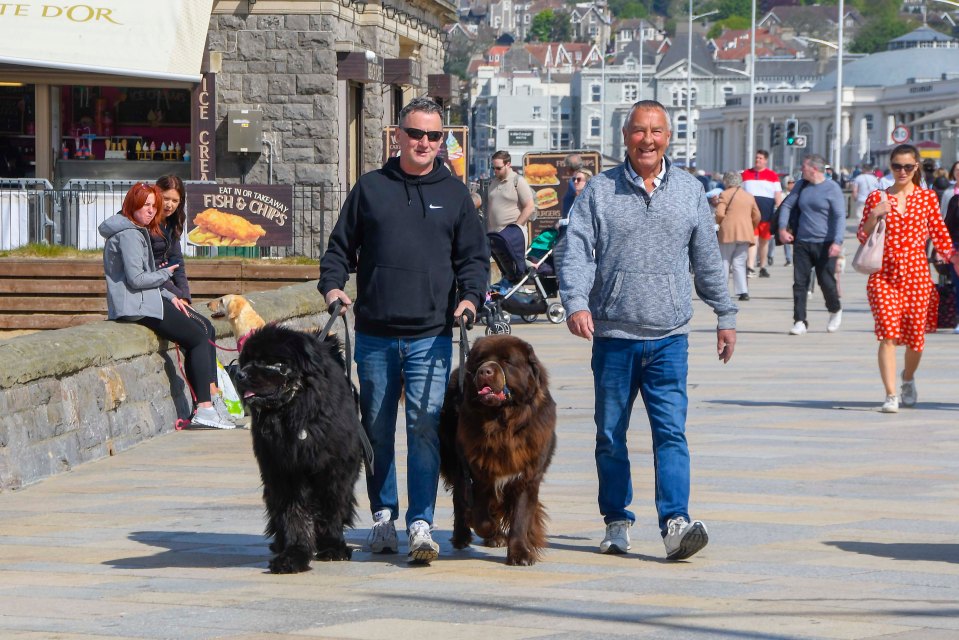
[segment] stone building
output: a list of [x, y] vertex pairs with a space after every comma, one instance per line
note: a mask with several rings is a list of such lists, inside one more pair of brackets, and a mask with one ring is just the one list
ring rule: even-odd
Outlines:
[[[447, 0], [374, 4], [361, 1], [322, 2], [289, 0], [223, 1], [215, 3], [208, 36], [211, 69], [216, 70], [217, 122], [226, 118], [230, 109], [254, 109], [263, 111], [265, 145], [261, 152], [244, 157], [226, 152], [224, 126], [217, 129], [217, 176], [259, 182], [336, 185], [348, 189], [361, 174], [382, 165], [384, 126], [395, 123], [400, 108], [414, 96], [429, 95], [448, 106], [455, 86], [451, 78], [443, 74], [442, 24], [455, 20], [454, 5]], [[267, 175], [272, 160], [272, 176]]]

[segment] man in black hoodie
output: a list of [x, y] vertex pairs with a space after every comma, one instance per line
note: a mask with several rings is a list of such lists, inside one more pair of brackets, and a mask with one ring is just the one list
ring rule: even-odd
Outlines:
[[439, 414], [450, 373], [453, 320], [465, 314], [471, 319], [484, 299], [489, 276], [489, 256], [486, 238], [468, 189], [436, 159], [443, 137], [441, 108], [428, 98], [415, 98], [401, 112], [396, 137], [401, 149], [399, 158], [390, 158], [382, 168], [363, 175], [347, 197], [320, 263], [319, 289], [328, 305], [339, 299], [346, 307], [353, 303], [343, 290], [350, 272], [356, 271], [355, 354], [359, 379], [362, 422], [374, 449], [374, 471], [366, 480], [374, 523], [368, 540], [374, 553], [399, 551], [394, 522], [399, 515], [394, 448], [397, 408], [402, 384], [405, 392], [408, 457], [407, 473], [408, 509], [406, 515], [410, 562], [428, 563], [437, 558], [440, 549], [431, 536], [439, 469]]

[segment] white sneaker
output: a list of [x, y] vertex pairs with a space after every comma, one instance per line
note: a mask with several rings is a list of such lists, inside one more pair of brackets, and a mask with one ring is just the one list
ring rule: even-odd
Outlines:
[[899, 398], [894, 395], [887, 395], [885, 401], [880, 410], [881, 412], [886, 413], [898, 413], [899, 407]]
[[667, 521], [667, 533], [664, 540], [668, 560], [682, 560], [690, 557], [706, 546], [708, 542], [708, 535], [706, 527], [703, 522], [695, 520], [691, 523], [687, 521], [685, 517], [678, 516]]
[[604, 538], [599, 547], [600, 553], [609, 554], [624, 554], [631, 548], [629, 536], [629, 529], [632, 523], [627, 520], [610, 522], [606, 527], [606, 533]]
[[958, 325], [954, 328], [953, 333], [955, 334], [959, 334], [959, 325]]
[[398, 539], [395, 525], [391, 518], [391, 512], [388, 508], [373, 513], [374, 522], [368, 537], [368, 543], [372, 553], [396, 553], [398, 549]]
[[902, 379], [901, 391], [900, 395], [901, 405], [905, 407], [913, 407], [917, 401], [917, 391], [915, 381], [915, 379], [908, 381]]
[[789, 331], [789, 335], [803, 335], [807, 333], [807, 327], [805, 322], [801, 321], [797, 321]]
[[409, 547], [408, 560], [413, 563], [428, 564], [437, 558], [439, 554], [439, 545], [431, 538], [431, 525], [423, 520], [416, 520], [408, 527], [409, 539]]
[[218, 429], [235, 429], [236, 425], [231, 421], [222, 420], [214, 407], [202, 407], [198, 408], [191, 422], [195, 424]]
[[842, 320], [842, 310], [829, 314], [829, 318], [826, 330], [830, 333], [838, 331], [840, 327]]
[[215, 394], [211, 399], [214, 408], [221, 422], [230, 422], [237, 426], [237, 420], [230, 412], [223, 399], [222, 394]]

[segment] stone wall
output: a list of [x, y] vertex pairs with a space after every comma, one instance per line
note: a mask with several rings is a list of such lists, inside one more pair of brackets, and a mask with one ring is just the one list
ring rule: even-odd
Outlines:
[[[108, 322], [99, 322], [76, 327], [32, 334], [0, 342], [0, 478], [0, 492], [17, 489], [54, 474], [69, 470], [79, 464], [116, 454], [144, 440], [173, 431], [176, 418], [189, 416], [191, 404], [188, 390], [180, 377], [176, 350], [147, 329], [137, 325]], [[320, 326], [328, 317], [315, 281], [247, 296], [260, 315], [268, 321], [293, 319], [293, 326]], [[236, 346], [227, 322], [215, 321], [219, 344]], [[237, 354], [218, 350], [218, 359], [226, 364]]]

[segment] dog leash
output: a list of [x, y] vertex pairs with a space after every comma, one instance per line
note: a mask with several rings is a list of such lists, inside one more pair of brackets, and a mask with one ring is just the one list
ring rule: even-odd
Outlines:
[[337, 318], [342, 317], [344, 328], [345, 337], [344, 344], [346, 367], [346, 377], [351, 380], [352, 361], [350, 335], [349, 329], [345, 314], [340, 316], [340, 310], [343, 304], [341, 300], [337, 299], [329, 306], [327, 311], [330, 317], [319, 334], [325, 337], [331, 330]]
[[[353, 390], [352, 373], [352, 353], [349, 328], [345, 313], [341, 316], [340, 311], [343, 305], [342, 301], [337, 298], [328, 308], [329, 319], [320, 332], [321, 337], [328, 335], [336, 321], [337, 317], [342, 317], [345, 337], [344, 343], [345, 359], [344, 368], [347, 381]], [[360, 437], [364, 451], [368, 475], [372, 475], [374, 455], [372, 445], [365, 430], [361, 426]], [[360, 413], [359, 398], [356, 398], [356, 409], [358, 416]]]
[[469, 349], [468, 329], [471, 328], [474, 316], [468, 309], [456, 320], [459, 327], [459, 360], [458, 379], [459, 389], [462, 394], [465, 387], [466, 367], [467, 356]]

